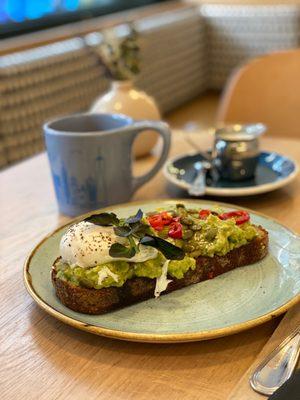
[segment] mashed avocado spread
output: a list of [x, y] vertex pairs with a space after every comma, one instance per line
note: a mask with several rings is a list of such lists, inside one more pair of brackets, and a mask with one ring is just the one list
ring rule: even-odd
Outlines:
[[[174, 231], [173, 237], [170, 237], [170, 224], [162, 227], [156, 231], [150, 221], [152, 233], [170, 242], [183, 249], [186, 255], [182, 260], [169, 260], [167, 272], [171, 278], [181, 279], [189, 269], [195, 270], [196, 266], [196, 258], [200, 256], [212, 257], [216, 255], [223, 256], [233, 249], [244, 245], [255, 238], [258, 234], [258, 229], [248, 221], [238, 224], [235, 218], [222, 219], [218, 214], [209, 212], [207, 216], [203, 219], [199, 218], [199, 210], [188, 210], [183, 207], [177, 206], [176, 210], [167, 211], [172, 214], [172, 218], [180, 217], [180, 236]], [[84, 268], [77, 266], [71, 266], [65, 263], [61, 262], [57, 264], [57, 274], [58, 278], [69, 281], [73, 284], [98, 289], [113, 286], [121, 287], [127, 280], [134, 277], [159, 278], [162, 274], [162, 269], [167, 259], [159, 252], [156, 258], [141, 262], [115, 261], [89, 268]]]
[[[205, 221], [201, 220], [197, 220], [197, 226], [190, 226], [195, 229], [190, 239], [185, 241], [181, 240], [180, 241], [176, 240], [176, 244], [183, 248], [191, 257], [207, 256], [212, 257], [215, 255], [223, 256], [233, 249], [246, 244], [257, 236], [257, 229], [247, 221], [241, 225], [237, 225], [233, 218], [226, 220], [220, 220], [217, 216], [210, 214]], [[189, 229], [188, 227], [183, 229], [183, 237]]]
[[[106, 287], [115, 286], [122, 287], [126, 280], [135, 277], [158, 278], [162, 272], [162, 267], [166, 259], [160, 253], [156, 258], [140, 263], [131, 263], [124, 261], [117, 261], [104, 264], [91, 268], [72, 267], [61, 262], [57, 266], [57, 277], [61, 279], [69, 281], [75, 285], [98, 289]], [[190, 269], [195, 269], [196, 265], [195, 259], [187, 256], [183, 260], [175, 261], [170, 261], [168, 267], [168, 273], [170, 276], [178, 279], [183, 278], [184, 274]]]

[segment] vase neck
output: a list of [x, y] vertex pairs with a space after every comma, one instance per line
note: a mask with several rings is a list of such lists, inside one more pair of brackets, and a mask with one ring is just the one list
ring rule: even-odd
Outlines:
[[128, 90], [132, 89], [133, 85], [132, 81], [130, 80], [126, 80], [122, 81], [121, 80], [117, 81], [113, 81], [112, 84], [112, 89], [115, 90]]

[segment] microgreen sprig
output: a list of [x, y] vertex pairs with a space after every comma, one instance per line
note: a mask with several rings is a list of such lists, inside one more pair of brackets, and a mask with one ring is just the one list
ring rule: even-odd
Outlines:
[[128, 246], [118, 243], [113, 243], [109, 250], [109, 255], [114, 258], [131, 258], [139, 252], [139, 245], [154, 247], [162, 253], [168, 260], [179, 260], [183, 259], [185, 254], [182, 249], [163, 239], [151, 234], [151, 230], [149, 225], [143, 223], [143, 213], [141, 209], [139, 209], [136, 214], [124, 220], [120, 220], [114, 213], [101, 213], [92, 215], [83, 220], [101, 226], [113, 226], [116, 235], [128, 239]]

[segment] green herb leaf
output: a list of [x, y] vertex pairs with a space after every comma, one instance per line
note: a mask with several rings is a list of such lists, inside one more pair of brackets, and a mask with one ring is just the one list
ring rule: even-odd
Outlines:
[[150, 246], [155, 248], [161, 252], [167, 259], [172, 260], [181, 260], [183, 259], [185, 255], [184, 251], [180, 248], [163, 239], [159, 237], [150, 235], [145, 235], [140, 241], [140, 243], [146, 246]]
[[109, 250], [109, 255], [114, 258], [132, 258], [136, 253], [136, 251], [134, 247], [126, 247], [119, 243], [113, 243]]
[[150, 229], [148, 225], [141, 223], [137, 222], [139, 223], [133, 224], [131, 224], [132, 231], [132, 235], [138, 238], [140, 238], [149, 233], [150, 235]]
[[139, 253], [140, 249], [139, 248], [139, 243], [136, 243], [132, 235], [131, 234], [128, 238], [131, 249], [132, 247], [135, 251], [135, 253]]
[[116, 215], [117, 214], [111, 213], [102, 213], [98, 214], [94, 214], [86, 218], [86, 219], [83, 221], [90, 222], [96, 225], [105, 226], [118, 225], [120, 221], [119, 220]]
[[116, 226], [118, 227], [114, 227], [114, 231], [117, 236], [123, 237], [127, 237], [132, 234], [132, 230], [131, 227], [127, 226]]
[[128, 225], [121, 225], [114, 228], [114, 231], [117, 236], [126, 237], [130, 237], [128, 236], [132, 235], [136, 237], [139, 238], [143, 237], [146, 233], [150, 233], [149, 230], [149, 226], [141, 223], [140, 222], [136, 222], [136, 223]]
[[125, 220], [125, 223], [128, 224], [134, 224], [138, 222], [140, 222], [143, 217], [143, 213], [141, 209], [139, 209], [135, 215], [130, 217]]

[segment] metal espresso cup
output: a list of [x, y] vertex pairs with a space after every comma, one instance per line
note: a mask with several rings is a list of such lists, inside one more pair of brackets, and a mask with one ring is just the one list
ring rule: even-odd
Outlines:
[[234, 125], [228, 125], [216, 130], [215, 135], [215, 140], [212, 155], [213, 162], [215, 167], [222, 178], [233, 181], [241, 181], [254, 177], [260, 153], [259, 144], [259, 136], [267, 130], [264, 124], [252, 124], [242, 125], [236, 124]]

